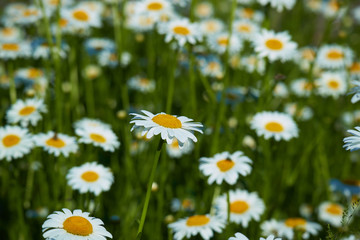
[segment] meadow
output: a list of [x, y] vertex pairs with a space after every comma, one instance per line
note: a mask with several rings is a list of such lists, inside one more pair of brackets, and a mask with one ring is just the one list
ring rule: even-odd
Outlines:
[[0, 240], [107, 240], [144, 240], [219, 239], [236, 240], [259, 239], [270, 240], [303, 239], [360, 240], [360, 161], [360, 58], [360, 1], [352, 0], [87, 0], [4, 0], [0, 7]]

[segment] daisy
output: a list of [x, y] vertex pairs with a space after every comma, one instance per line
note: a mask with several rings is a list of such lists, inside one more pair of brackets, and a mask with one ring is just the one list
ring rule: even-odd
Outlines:
[[177, 139], [181, 148], [186, 141], [191, 139], [193, 142], [197, 142], [197, 138], [195, 136], [191, 131], [196, 131], [202, 133], [201, 128], [204, 126], [200, 123], [192, 122], [193, 120], [184, 116], [177, 117], [176, 115], [170, 115], [162, 112], [155, 115], [148, 111], [142, 110], [145, 116], [140, 114], [132, 113], [130, 115], [134, 116], [130, 122], [135, 124], [131, 129], [131, 131], [137, 128], [142, 127], [144, 128], [142, 133], [143, 137], [146, 133], [146, 138], [149, 139], [156, 135], [161, 134], [161, 138], [167, 142], [167, 144], [171, 144], [175, 138]]
[[68, 181], [68, 185], [69, 185], [74, 189], [78, 190], [82, 193], [91, 192], [98, 196], [101, 192], [109, 190], [114, 180], [113, 174], [110, 169], [105, 167], [102, 165], [95, 162], [88, 162], [78, 167], [74, 167], [70, 169], [66, 177]]
[[[229, 190], [230, 202], [230, 221], [242, 225], [242, 227], [247, 228], [249, 223], [251, 220], [260, 221], [260, 216], [264, 213], [265, 209], [264, 203], [262, 199], [258, 197], [257, 193], [255, 192], [250, 193], [245, 190], [236, 190]], [[216, 206], [218, 210], [218, 215], [223, 218], [226, 219], [228, 211], [227, 212], [228, 208], [227, 197], [225, 193], [216, 199]]]
[[251, 122], [251, 128], [256, 131], [258, 136], [263, 136], [267, 139], [271, 138], [275, 138], [276, 141], [279, 141], [283, 139], [287, 141], [294, 137], [298, 137], [298, 128], [295, 122], [290, 115], [284, 113], [264, 111], [256, 114], [253, 118]]
[[[246, 236], [238, 232], [238, 233], [235, 234], [235, 237], [231, 237], [227, 240], [249, 240]], [[262, 238], [261, 236], [260, 240], [281, 240], [281, 238], [276, 238], [272, 235], [271, 235], [266, 238]]]
[[113, 40], [105, 38], [90, 38], [86, 40], [84, 44], [87, 52], [90, 56], [96, 55], [102, 51], [104, 50], [113, 51], [115, 50], [115, 44]]
[[359, 101], [360, 99], [360, 81], [352, 81], [351, 83], [356, 86], [349, 91], [348, 95], [353, 94], [354, 94], [354, 95], [351, 100], [352, 103], [355, 103]]
[[311, 82], [304, 78], [294, 80], [291, 84], [291, 89], [294, 94], [300, 97], [306, 97], [310, 96], [313, 91], [315, 87], [315, 84]]
[[323, 72], [320, 78], [316, 80], [317, 90], [319, 95], [326, 97], [328, 96], [332, 96], [333, 98], [337, 98], [340, 96], [345, 94], [347, 90], [347, 84], [346, 77], [345, 73], [341, 72]]
[[61, 11], [61, 15], [64, 19], [68, 20], [71, 25], [76, 28], [81, 29], [86, 29], [90, 27], [101, 27], [101, 18], [99, 13], [92, 11], [85, 7], [77, 6], [73, 8], [62, 8]]
[[240, 19], [242, 20], [238, 20], [234, 21], [233, 26], [233, 33], [239, 35], [239, 37], [240, 37], [246, 40], [252, 40], [252, 39], [256, 33], [258, 33], [260, 28], [259, 27], [258, 25], [250, 21], [245, 19]]
[[156, 18], [154, 16], [142, 13], [138, 13], [136, 14], [130, 15], [127, 19], [126, 26], [127, 28], [132, 30], [136, 32], [147, 32], [153, 30], [156, 22]]
[[135, 12], [140, 13], [146, 14], [156, 19], [156, 21], [160, 20], [162, 14], [163, 14], [172, 10], [172, 5], [169, 1], [165, 0], [143, 0], [139, 2], [138, 3], [135, 9]]
[[342, 205], [335, 203], [328, 202], [324, 202], [320, 204], [318, 211], [318, 215], [319, 219], [330, 224], [335, 227], [341, 227], [342, 225], [342, 219], [344, 211], [344, 207]]
[[257, 0], [260, 4], [264, 6], [265, 5], [269, 4], [272, 6], [270, 7], [276, 8], [278, 12], [282, 12], [285, 7], [287, 10], [291, 10], [294, 6], [296, 2], [296, 0]]
[[261, 223], [260, 227], [263, 235], [268, 235], [273, 234], [271, 235], [279, 236], [279, 232], [281, 232], [283, 228], [283, 226], [282, 222], [279, 221], [274, 219], [270, 219], [272, 220], [268, 220]]
[[51, 131], [47, 132], [49, 133], [41, 133], [34, 136], [34, 141], [37, 146], [42, 147], [46, 151], [51, 154], [55, 155], [56, 157], [60, 156], [60, 154], [64, 155], [67, 159], [70, 153], [76, 153], [78, 149], [78, 145], [75, 137], [71, 137], [67, 135], [59, 133], [55, 133]]
[[165, 42], [169, 42], [174, 39], [178, 42], [180, 46], [184, 46], [187, 42], [191, 44], [195, 44], [197, 41], [201, 41], [202, 40], [202, 36], [198, 28], [198, 25], [194, 23], [190, 23], [189, 19], [185, 18], [180, 19], [172, 20], [166, 23], [161, 24], [159, 27], [159, 32], [166, 35], [165, 38]]
[[40, 9], [39, 9], [33, 5], [29, 5], [31, 6], [28, 6], [23, 9], [19, 10], [19, 11], [16, 15], [12, 16], [12, 20], [15, 24], [24, 25], [28, 25], [36, 23], [42, 16]]
[[252, 160], [246, 156], [241, 151], [237, 151], [232, 154], [228, 152], [224, 152], [216, 154], [212, 158], [208, 158], [204, 157], [200, 158], [200, 164], [199, 169], [205, 176], [209, 176], [208, 181], [209, 184], [215, 183], [220, 184], [224, 181], [231, 185], [233, 185], [238, 181], [239, 175], [246, 176], [251, 173], [251, 166]]
[[25, 85], [29, 84], [33, 84], [36, 81], [40, 79], [40, 78], [45, 80], [46, 82], [45, 76], [43, 70], [37, 68], [31, 67], [27, 67], [29, 68], [22, 68], [18, 69], [15, 73], [15, 81], [20, 81], [24, 83]]
[[353, 151], [358, 150], [360, 149], [360, 127], [355, 127], [356, 130], [351, 130], [353, 129], [346, 131], [349, 133], [353, 135], [354, 136], [347, 137], [343, 139], [344, 143], [345, 143], [343, 147], [347, 150]]
[[132, 77], [128, 82], [128, 85], [130, 89], [136, 90], [141, 92], [144, 93], [149, 93], [154, 91], [155, 89], [156, 84], [154, 80], [149, 79], [138, 76], [134, 76], [136, 77]]
[[42, 224], [43, 237], [46, 239], [58, 240], [63, 239], [68, 239], [85, 240], [89, 239], [96, 240], [105, 240], [105, 237], [112, 238], [112, 235], [102, 226], [103, 224], [102, 220], [98, 219], [99, 218], [89, 217], [90, 213], [79, 210], [74, 210], [72, 213], [69, 209], [63, 208], [62, 211], [57, 211], [47, 217], [47, 220]]
[[208, 2], [199, 2], [195, 7], [195, 8], [194, 12], [196, 16], [197, 17], [201, 19], [208, 18], [212, 16], [214, 11], [212, 4]]
[[7, 112], [6, 116], [8, 123], [17, 124], [15, 123], [20, 123], [22, 127], [27, 127], [30, 123], [33, 127], [34, 126], [42, 119], [41, 113], [46, 113], [47, 111], [45, 104], [43, 99], [31, 98], [33, 99], [26, 99], [25, 101], [21, 100], [20, 99], [15, 102]]
[[203, 35], [207, 36], [211, 36], [212, 34], [216, 34], [222, 32], [224, 29], [224, 23], [220, 20], [213, 18], [209, 19], [206, 19], [201, 21], [199, 27], [200, 30]]
[[353, 57], [353, 51], [349, 48], [334, 44], [330, 44], [332, 45], [325, 45], [320, 48], [317, 55], [316, 62], [319, 67], [323, 68], [332, 69], [336, 69], [348, 67], [352, 65]]
[[91, 80], [95, 79], [101, 75], [102, 71], [102, 70], [98, 65], [94, 65], [90, 64], [91, 65], [87, 65], [84, 69], [83, 73], [84, 77], [90, 80]]
[[349, 68], [350, 75], [352, 79], [360, 79], [360, 62], [353, 62], [353, 63]]
[[27, 41], [23, 41], [21, 42], [8, 42], [0, 43], [0, 59], [8, 60], [10, 59], [14, 59], [22, 57], [29, 57], [31, 54], [31, 49], [30, 45]]
[[205, 215], [196, 215], [181, 219], [173, 223], [169, 224], [169, 228], [174, 231], [174, 240], [182, 240], [184, 237], [189, 238], [198, 234], [200, 234], [203, 239], [207, 240], [213, 237], [215, 231], [216, 232], [221, 233], [225, 225], [222, 219], [215, 216]]
[[78, 136], [80, 136], [79, 143], [82, 143], [91, 144], [95, 146], [103, 148], [104, 151], [108, 151], [113, 152], [120, 146], [120, 142], [119, 142], [117, 137], [112, 130], [108, 128], [98, 127], [91, 127], [85, 126], [81, 128], [77, 128], [75, 131]]
[[205, 76], [213, 77], [217, 78], [221, 78], [222, 77], [224, 73], [223, 66], [219, 58], [215, 56], [208, 56], [206, 57], [199, 57], [198, 60], [201, 73]]
[[239, 8], [236, 10], [236, 14], [239, 19], [247, 19], [257, 23], [262, 23], [264, 19], [264, 13], [260, 11], [255, 11], [254, 9], [250, 8]]
[[242, 49], [243, 45], [242, 42], [238, 36], [234, 35], [231, 36], [231, 39], [229, 39], [229, 34], [227, 33], [220, 33], [209, 36], [207, 40], [208, 45], [211, 50], [219, 54], [224, 54], [229, 44], [229, 53], [231, 54], [235, 54], [239, 53]]
[[23, 33], [21, 29], [20, 28], [12, 27], [3, 27], [5, 28], [0, 28], [0, 42], [17, 42], [21, 41], [22, 37], [23, 37]]
[[273, 90], [273, 94], [275, 97], [284, 98], [288, 97], [289, 93], [288, 88], [285, 83], [281, 82], [278, 82], [275, 86]]
[[303, 238], [307, 239], [312, 235], [317, 235], [322, 228], [320, 224], [313, 222], [308, 221], [303, 218], [289, 218], [284, 221], [283, 222], [283, 227], [279, 233], [279, 235], [289, 239], [294, 239], [294, 230], [299, 230], [303, 232], [302, 237]]
[[99, 53], [97, 57], [99, 64], [99, 65], [108, 67], [113, 68], [117, 67], [119, 63], [119, 58], [115, 51], [110, 51], [104, 50]]
[[360, 195], [360, 180], [352, 179], [341, 180], [335, 179], [331, 179], [330, 182], [330, 189], [334, 192], [339, 192], [341, 193], [348, 198], [352, 199], [351, 198], [356, 195]]
[[184, 155], [188, 154], [193, 150], [194, 146], [193, 142], [191, 141], [186, 141], [183, 146], [184, 147], [180, 148], [179, 143], [177, 140], [178, 139], [174, 139], [172, 143], [166, 145], [166, 150], [169, 156], [173, 158], [180, 158]]
[[259, 57], [266, 57], [272, 62], [279, 60], [283, 62], [287, 61], [293, 58], [296, 53], [297, 43], [291, 41], [291, 36], [286, 32], [282, 32], [276, 33], [271, 30], [267, 30], [263, 29], [262, 31], [253, 38], [253, 43], [255, 50], [259, 55]]
[[3, 127], [0, 127], [0, 160], [5, 159], [8, 161], [12, 161], [10, 160], [20, 158], [22, 157], [30, 152], [34, 145], [33, 143], [32, 136], [29, 134], [27, 129], [16, 126], [7, 126]]
[[312, 118], [314, 114], [312, 109], [310, 107], [306, 106], [301, 106], [301, 107], [296, 103], [286, 103], [284, 109], [284, 111], [294, 117], [297, 117], [299, 120], [306, 121]]
[[265, 70], [265, 60], [262, 58], [260, 58], [255, 55], [251, 55], [247, 56], [243, 56], [240, 61], [240, 66], [248, 72], [251, 73], [256, 72], [262, 75], [264, 74]]
[[73, 125], [74, 128], [78, 129], [94, 128], [98, 128], [98, 127], [102, 128], [111, 129], [111, 125], [108, 124], [101, 121], [97, 119], [86, 118], [82, 118], [81, 120], [76, 121]]

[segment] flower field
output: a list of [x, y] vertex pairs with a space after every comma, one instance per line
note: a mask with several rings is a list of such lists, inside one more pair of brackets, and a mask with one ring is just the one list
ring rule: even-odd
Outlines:
[[305, 239], [360, 240], [360, 56], [360, 1], [354, 0], [57, 0], [4, 0], [0, 5], [0, 237], [5, 240], [108, 240], [180, 240], [184, 239], [263, 240], [296, 240]]

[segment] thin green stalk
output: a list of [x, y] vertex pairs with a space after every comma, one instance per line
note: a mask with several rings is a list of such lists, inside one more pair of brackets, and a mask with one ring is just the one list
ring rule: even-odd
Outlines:
[[35, 151], [29, 158], [29, 166], [26, 183], [25, 194], [24, 206], [25, 208], [29, 208], [30, 206], [30, 202], [32, 194], [33, 185], [34, 181], [34, 163], [35, 155], [34, 157]]
[[13, 62], [11, 61], [9, 61], [8, 64], [8, 69], [9, 85], [10, 85], [9, 89], [10, 99], [12, 104], [14, 104], [15, 103], [17, 99], [16, 88], [14, 76]]
[[151, 193], [152, 184], [154, 180], [156, 170], [160, 156], [161, 150], [164, 142], [165, 141], [160, 138], [160, 139], [157, 150], [154, 157], [154, 160], [150, 176], [148, 183], [147, 190], [146, 194], [145, 201], [141, 217], [136, 239], [139, 240], [141, 239], [143, 229], [146, 217], [150, 199]]
[[230, 224], [230, 209], [231, 211], [230, 206], [230, 196], [229, 192], [231, 191], [227, 190], [226, 192], [227, 206], [227, 224]]
[[200, 74], [200, 79], [205, 88], [205, 89], [207, 93], [210, 98], [211, 102], [215, 102], [216, 100], [215, 94], [214, 94], [213, 90], [212, 90], [207, 78], [203, 75], [200, 72], [199, 76]]
[[191, 109], [193, 113], [196, 112], [197, 107], [196, 96], [195, 78], [194, 71], [194, 56], [192, 52], [192, 46], [190, 46], [189, 49], [189, 59], [190, 57], [189, 65], [189, 69], [190, 91], [190, 95]]
[[[78, 115], [79, 99], [78, 74], [76, 56], [76, 48], [77, 46], [74, 46], [70, 51], [69, 63], [70, 69], [70, 81], [72, 86], [71, 91], [71, 103], [72, 101], [75, 117], [76, 119], [79, 114]], [[62, 102], [58, 101], [57, 102], [58, 104], [62, 104]], [[76, 40], [76, 45], [77, 45], [77, 41]]]

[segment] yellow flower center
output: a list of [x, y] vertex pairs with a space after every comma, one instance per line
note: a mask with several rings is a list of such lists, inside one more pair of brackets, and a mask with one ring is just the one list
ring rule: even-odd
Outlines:
[[327, 57], [331, 60], [339, 60], [343, 58], [344, 56], [342, 52], [337, 50], [332, 50], [328, 52]]
[[63, 229], [69, 233], [76, 235], [83, 236], [89, 236], [92, 232], [93, 234], [93, 229], [92, 225], [86, 218], [79, 216], [72, 216], [68, 218], [63, 222]]
[[283, 44], [280, 40], [276, 39], [270, 39], [266, 41], [265, 44], [269, 49], [278, 51], [279, 50], [283, 49]]
[[57, 148], [62, 148], [67, 145], [66, 144], [64, 141], [57, 137], [56, 138], [54, 137], [52, 138], [51, 138], [46, 141], [46, 145]]
[[183, 26], [177, 26], [173, 28], [174, 33], [181, 35], [185, 35], [184, 36], [189, 34], [190, 32], [191, 31], [187, 28]]
[[28, 9], [23, 12], [23, 16], [27, 17], [32, 16], [33, 16], [37, 15], [37, 11], [36, 10], [32, 10]]
[[101, 135], [95, 133], [91, 133], [90, 136], [91, 139], [96, 142], [100, 143], [104, 143], [106, 142], [106, 138], [105, 138]]
[[216, 23], [214, 22], [208, 22], [205, 27], [207, 31], [211, 32], [216, 30]]
[[3, 35], [8, 36], [12, 35], [14, 31], [12, 28], [3, 28], [1, 31]]
[[223, 38], [219, 38], [217, 42], [218, 42], [218, 44], [223, 46], [227, 46], [229, 42], [229, 39], [226, 37], [221, 37]]
[[99, 174], [93, 171], [88, 171], [84, 172], [81, 176], [81, 178], [87, 182], [94, 182], [99, 178]]
[[2, 139], [3, 146], [4, 145], [6, 147], [12, 147], [16, 145], [20, 142], [21, 138], [16, 135], [11, 134], [6, 136]]
[[219, 68], [219, 64], [216, 62], [211, 62], [208, 64], [208, 68], [212, 70], [218, 70]]
[[342, 207], [337, 204], [329, 204], [329, 205], [326, 209], [327, 212], [334, 215], [342, 215], [343, 211]]
[[315, 56], [315, 52], [314, 51], [310, 49], [307, 49], [303, 51], [302, 54], [303, 58], [310, 61], [314, 60]]
[[59, 4], [59, 0], [50, 0], [49, 3], [51, 5], [55, 5], [55, 6]]
[[174, 148], [179, 148], [179, 144], [177, 140], [177, 139], [174, 138], [172, 144], [171, 142], [171, 147]]
[[252, 18], [254, 14], [254, 10], [249, 8], [245, 8], [243, 11], [243, 14], [245, 18]]
[[248, 33], [251, 32], [251, 27], [247, 25], [241, 25], [239, 26], [238, 27], [238, 31], [240, 32], [244, 32]]
[[19, 45], [15, 43], [6, 43], [2, 44], [2, 49], [6, 51], [18, 51], [19, 49]]
[[187, 219], [186, 224], [186, 225], [190, 227], [193, 226], [202, 226], [207, 224], [208, 222], [209, 224], [210, 218], [204, 215], [194, 215], [196, 216], [192, 216]]
[[309, 91], [313, 89], [314, 85], [312, 83], [306, 82], [303, 84], [303, 87], [304, 89]]
[[335, 80], [331, 80], [328, 82], [328, 86], [332, 89], [338, 89], [340, 84], [339, 83], [339, 82]]
[[306, 224], [306, 220], [302, 218], [289, 218], [285, 221], [285, 225], [291, 228], [302, 227]]
[[284, 129], [282, 125], [280, 123], [276, 122], [269, 122], [265, 125], [265, 129], [271, 132], [282, 132]]
[[77, 10], [73, 12], [73, 16], [76, 20], [83, 21], [88, 21], [89, 17], [87, 13], [85, 11], [81, 10]]
[[353, 64], [350, 69], [351, 72], [359, 72], [360, 70], [360, 63], [353, 63]]
[[236, 201], [235, 201], [230, 204], [230, 212], [238, 214], [242, 214], [248, 210], [249, 208], [249, 204], [247, 202], [240, 200]]
[[226, 172], [234, 167], [235, 163], [230, 159], [223, 159], [225, 160], [221, 160], [217, 162], [217, 166], [220, 170], [222, 172]]
[[35, 68], [30, 68], [28, 71], [28, 76], [30, 79], [34, 79], [39, 77], [42, 76], [42, 71]]
[[151, 3], [147, 6], [148, 11], [149, 10], [154, 11], [158, 11], [162, 9], [163, 7], [163, 6], [161, 3], [157, 2], [153, 2]]
[[168, 128], [176, 129], [177, 128], [181, 128], [182, 126], [182, 124], [180, 120], [173, 116], [168, 114], [161, 114], [154, 116], [151, 120], [161, 126]]
[[66, 19], [62, 18], [61, 18], [58, 23], [60, 27], [65, 27], [68, 23], [68, 21]]
[[36, 108], [32, 106], [27, 106], [23, 108], [19, 111], [19, 115], [24, 116], [30, 115], [32, 113], [36, 110]]

